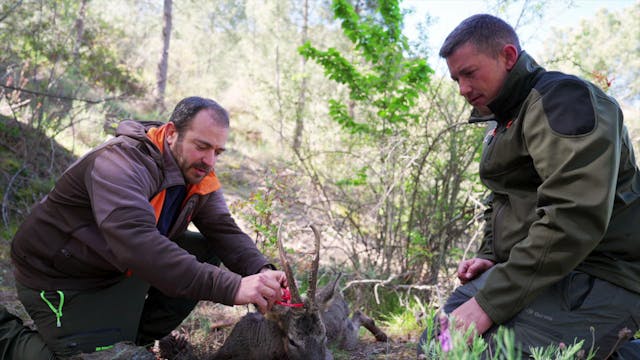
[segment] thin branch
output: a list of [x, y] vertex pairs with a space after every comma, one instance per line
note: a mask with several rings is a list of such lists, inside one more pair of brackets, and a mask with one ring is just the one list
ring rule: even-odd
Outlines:
[[382, 286], [388, 285], [397, 278], [406, 276], [409, 273], [403, 273], [399, 274], [394, 274], [389, 276], [386, 280], [378, 279], [368, 279], [354, 280], [347, 282], [346, 286], [340, 291], [344, 291], [353, 285], [362, 284], [371, 284], [371, 283], [384, 285]]
[[2, 216], [5, 227], [6, 228], [10, 227], [9, 226], [8, 209], [7, 211], [9, 196], [10, 192], [11, 194], [11, 189], [14, 182], [20, 173], [27, 167], [24, 163], [19, 170], [13, 175], [6, 187], [5, 190], [2, 203]]
[[385, 280], [379, 279], [369, 279], [355, 280], [348, 282], [344, 288], [340, 291], [344, 291], [354, 285], [370, 284], [374, 284], [374, 294], [377, 305], [381, 303], [378, 291], [380, 287], [389, 288], [393, 290], [405, 290], [410, 291], [414, 289], [419, 290], [433, 290], [437, 285], [415, 284], [405, 284], [391, 285], [391, 282], [400, 277], [404, 277], [411, 272], [405, 272], [407, 273], [396, 274], [391, 276]]
[[21, 5], [23, 0], [19, 0], [21, 1], [18, 1], [5, 13], [0, 16], [0, 22], [4, 21], [17, 7]]
[[70, 96], [61, 95], [57, 95], [33, 90], [30, 90], [18, 87], [4, 85], [0, 84], [0, 87], [11, 90], [15, 90], [35, 95], [66, 100], [79, 101], [88, 103], [93, 104], [98, 104], [104, 102], [121, 98], [125, 96], [124, 94], [116, 96], [105, 98], [99, 100], [95, 100], [83, 98], [78, 98]]
[[521, 21], [524, 17], [528, 6], [529, 0], [525, 0], [521, 8], [521, 10], [516, 22], [516, 24], [514, 27], [514, 29], [518, 29], [520, 25]]

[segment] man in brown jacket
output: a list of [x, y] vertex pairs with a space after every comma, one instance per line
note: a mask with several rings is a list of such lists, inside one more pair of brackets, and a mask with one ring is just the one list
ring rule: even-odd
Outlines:
[[[117, 136], [87, 154], [67, 169], [50, 193], [35, 206], [14, 237], [11, 250], [19, 298], [38, 327], [38, 334], [15, 326], [17, 319], [4, 313], [0, 318], [0, 331], [16, 335], [0, 337], [0, 354], [5, 358], [49, 358], [105, 349], [120, 341], [133, 341], [143, 346], [168, 334], [183, 321], [199, 300], [208, 300], [229, 305], [254, 304], [264, 313], [282, 296], [281, 289], [287, 286], [285, 275], [273, 267], [257, 249], [251, 238], [238, 228], [227, 208], [214, 169], [217, 157], [224, 151], [229, 131], [228, 113], [213, 100], [190, 96], [179, 102], [167, 124], [123, 121], [117, 129]], [[186, 232], [191, 221], [200, 233]], [[218, 267], [221, 260], [229, 271]]]

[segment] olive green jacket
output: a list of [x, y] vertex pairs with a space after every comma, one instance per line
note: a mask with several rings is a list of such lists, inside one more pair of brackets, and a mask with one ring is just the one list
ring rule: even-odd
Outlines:
[[[576, 77], [543, 69], [524, 51], [509, 74], [499, 96], [488, 106], [494, 114], [497, 127], [487, 136], [480, 166], [480, 179], [491, 191], [490, 206], [486, 213], [487, 226], [478, 257], [491, 260], [496, 264], [485, 285], [476, 295], [477, 302], [495, 323], [503, 323], [521, 310], [548, 286], [558, 281], [574, 269], [584, 272], [640, 294], [640, 175], [620, 108], [617, 103], [594, 85]], [[488, 120], [471, 117], [471, 122]]]

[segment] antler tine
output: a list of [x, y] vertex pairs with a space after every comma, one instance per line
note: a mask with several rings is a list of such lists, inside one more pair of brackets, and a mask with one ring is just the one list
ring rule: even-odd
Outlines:
[[277, 243], [279, 255], [280, 260], [287, 278], [292, 301], [295, 303], [301, 303], [302, 301], [296, 284], [294, 275], [285, 253], [281, 238], [281, 234], [282, 222], [278, 228], [277, 239]]
[[309, 285], [307, 293], [307, 297], [311, 304], [315, 304], [315, 296], [317, 285], [318, 276], [320, 243], [320, 233], [314, 225], [310, 225], [315, 237], [315, 250], [314, 257], [311, 270], [309, 277]]

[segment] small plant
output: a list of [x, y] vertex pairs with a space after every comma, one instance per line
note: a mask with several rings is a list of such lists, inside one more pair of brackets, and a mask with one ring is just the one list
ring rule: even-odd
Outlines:
[[285, 184], [287, 180], [282, 178], [272, 169], [269, 175], [265, 179], [265, 185], [259, 188], [252, 193], [247, 200], [243, 200], [237, 201], [231, 204], [231, 209], [247, 222], [255, 234], [255, 241], [261, 251], [269, 258], [277, 258], [277, 243], [278, 225], [274, 215], [278, 204], [282, 204], [282, 196], [286, 189]]
[[432, 324], [432, 321], [427, 320], [434, 318], [436, 312], [432, 309], [426, 310], [419, 301], [411, 301], [404, 306], [398, 305], [398, 308], [391, 312], [387, 315], [383, 315], [383, 320], [384, 326], [390, 336], [405, 336], [408, 334], [415, 334], [419, 335], [425, 328]]
[[[431, 334], [422, 345], [423, 354], [420, 359], [431, 359], [472, 360], [484, 358], [490, 360], [523, 360], [522, 353], [516, 344], [514, 332], [510, 329], [500, 326], [492, 338], [491, 348], [484, 338], [472, 335], [474, 330], [470, 328], [463, 332], [455, 330], [455, 321], [451, 319], [447, 330], [448, 334], [447, 342], [445, 346], [437, 321], [437, 312], [433, 311], [427, 321], [427, 333]], [[553, 344], [546, 347], [540, 347], [530, 348], [531, 358], [535, 360], [592, 360], [595, 355], [593, 349], [586, 351], [582, 348], [584, 341], [580, 341], [568, 346], [562, 343], [558, 345]]]
[[595, 358], [592, 350], [587, 355], [582, 348], [584, 340], [569, 346], [562, 343], [558, 345], [551, 345], [545, 348], [538, 347], [530, 349], [533, 359], [538, 360], [554, 359], [555, 360], [568, 360], [583, 359], [587, 360]]
[[[482, 358], [482, 354], [487, 350], [488, 346], [485, 340], [481, 337], [473, 336], [474, 329], [471, 327], [464, 332], [454, 330], [455, 328], [455, 322], [450, 319], [449, 328], [449, 342], [448, 346], [442, 346], [443, 344], [442, 337], [436, 339], [438, 345], [436, 348], [439, 356], [436, 359], [440, 359], [473, 360]], [[496, 354], [488, 359], [520, 360], [519, 358], [499, 357]], [[501, 341], [503, 337], [499, 330], [496, 336], [498, 341]], [[468, 343], [469, 339], [472, 339], [470, 344]]]

